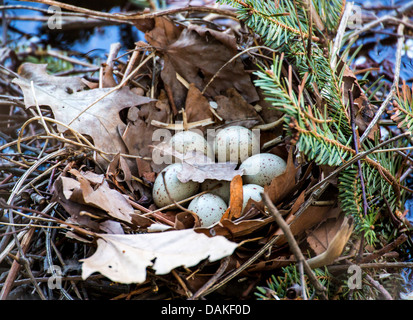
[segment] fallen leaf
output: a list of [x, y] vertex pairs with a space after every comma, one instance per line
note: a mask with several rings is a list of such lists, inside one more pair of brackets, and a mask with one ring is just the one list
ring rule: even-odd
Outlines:
[[323, 266], [332, 264], [341, 254], [351, 235], [354, 227], [353, 221], [353, 217], [344, 217], [340, 228], [335, 235], [324, 252], [306, 261], [311, 268], [318, 268]]
[[[318, 255], [325, 251], [340, 228], [344, 218], [343, 214], [340, 217], [328, 218], [323, 222], [314, 230], [311, 231], [306, 238], [306, 240], [316, 255]], [[332, 212], [335, 210], [333, 209], [330, 211]]]
[[[296, 236], [315, 226], [317, 224], [325, 219], [332, 207], [324, 206], [310, 206], [302, 212], [299, 216], [289, 214], [287, 218], [285, 219], [288, 224], [293, 235]], [[287, 241], [280, 228], [276, 231], [275, 235], [281, 235], [280, 240], [276, 241], [276, 245], [279, 246], [286, 243]]]
[[207, 88], [205, 92], [206, 96], [213, 97], [230, 88], [234, 88], [250, 103], [259, 100], [257, 92], [249, 74], [245, 70], [242, 61], [239, 57], [231, 62], [217, 74], [221, 67], [234, 57], [237, 53], [235, 36], [233, 35], [190, 24], [188, 27], [179, 26], [165, 17], [156, 17], [154, 21], [154, 28], [146, 33], [145, 39], [160, 52], [164, 61], [161, 77], [167, 90], [172, 97], [177, 111], [184, 107], [187, 93], [187, 89], [177, 78], [178, 73], [186, 82], [194, 84], [199, 90], [203, 90], [210, 80], [215, 76], [214, 80]]
[[[129, 109], [127, 117], [128, 124], [124, 129], [121, 134], [122, 139], [127, 148], [129, 154], [144, 157], [152, 157], [152, 150], [149, 146], [158, 143], [154, 141], [153, 134], [158, 128], [151, 124], [154, 119], [161, 122], [167, 122], [171, 113], [169, 104], [165, 92], [161, 91], [157, 101], [154, 101], [135, 107]], [[152, 169], [157, 171], [158, 173], [161, 169], [149, 160], [139, 159], [137, 162], [140, 177], [151, 175]]]
[[261, 219], [247, 220], [237, 221], [233, 221], [226, 219], [223, 220], [218, 224], [210, 228], [196, 228], [194, 229], [196, 232], [203, 233], [208, 236], [214, 236], [218, 235], [223, 236], [227, 238], [233, 239], [248, 235], [255, 231], [260, 229], [275, 220], [271, 217]]
[[[233, 88], [229, 88], [231, 89], [226, 90], [226, 95], [219, 95], [214, 98], [218, 106], [216, 111], [218, 115], [226, 121], [232, 123], [238, 120], [237, 125], [242, 125], [248, 128], [251, 128], [255, 125], [265, 123], [261, 117], [251, 104], [246, 101], [243, 96], [238, 93], [238, 91]], [[240, 123], [242, 120], [242, 124]]]
[[216, 180], [223, 181], [221, 180], [230, 181], [236, 176], [244, 174], [242, 170], [234, 169], [239, 165], [236, 163], [224, 162], [218, 163], [207, 157], [204, 153], [195, 150], [183, 154], [175, 150], [172, 146], [167, 143], [161, 143], [153, 147], [158, 152], [173, 156], [181, 162], [182, 162], [182, 170], [177, 174], [177, 178], [183, 183], [190, 181], [193, 181], [201, 183], [208, 179]]
[[99, 272], [114, 282], [125, 283], [143, 283], [146, 279], [146, 268], [150, 267], [159, 275], [167, 274], [175, 268], [181, 266], [190, 267], [194, 266], [206, 258], [211, 262], [219, 260], [232, 254], [237, 247], [237, 244], [229, 241], [226, 238], [218, 236], [210, 238], [191, 229], [187, 230], [176, 230], [159, 233], [126, 235], [100, 234], [97, 243], [98, 246], [96, 252], [90, 257], [82, 260], [82, 278], [87, 279], [93, 272]]
[[112, 178], [112, 181], [118, 186], [116, 187], [120, 187], [119, 183], [125, 183], [128, 187], [130, 192], [134, 192], [132, 185], [132, 176], [131, 171], [127, 163], [123, 157], [118, 154], [111, 160], [106, 172], [107, 177]]
[[79, 187], [79, 182], [74, 179], [62, 176], [55, 181], [53, 185], [53, 196], [51, 201], [59, 203], [71, 217], [70, 221], [76, 224], [90, 228], [91, 230], [95, 232], [99, 230], [99, 223], [95, 221], [88, 216], [82, 215], [81, 216], [81, 212], [86, 211], [96, 216], [101, 216], [104, 212], [98, 208], [94, 208], [78, 203], [72, 201], [68, 199], [70, 196], [74, 188]]
[[[207, 99], [194, 84], [190, 84], [187, 95], [185, 105], [185, 110], [188, 122], [194, 122], [207, 119], [213, 119], [213, 115], [210, 109], [210, 105]], [[201, 127], [200, 130], [205, 130], [205, 127]]]
[[68, 171], [75, 176], [77, 180], [67, 177], [59, 177], [55, 183], [56, 184], [55, 189], [62, 189], [61, 193], [64, 197], [64, 201], [61, 203], [67, 205], [67, 201], [99, 209], [106, 213], [111, 217], [126, 222], [131, 223], [132, 219], [131, 215], [134, 214], [134, 210], [123, 195], [119, 192], [110, 188], [108, 184], [105, 180], [100, 184], [92, 186], [90, 181], [83, 175], [75, 169], [72, 169]]
[[243, 205], [243, 183], [242, 178], [240, 175], [236, 175], [231, 181], [230, 186], [230, 200], [229, 207], [225, 213], [221, 220], [226, 219], [231, 220], [235, 218], [235, 219], [240, 217], [243, 211], [242, 209]]
[[299, 169], [295, 167], [293, 159], [293, 153], [291, 148], [288, 157], [286, 169], [284, 173], [276, 177], [271, 181], [270, 185], [265, 186], [264, 190], [269, 196], [272, 202], [276, 204], [280, 203], [294, 188], [296, 185], [296, 175], [298, 170]]
[[[349, 98], [348, 91], [351, 90], [354, 104], [352, 113], [353, 112], [355, 119], [355, 123], [358, 128], [360, 136], [363, 134], [369, 124], [373, 119], [376, 113], [376, 109], [374, 105], [370, 104], [369, 100], [360, 86], [356, 77], [351, 69], [343, 62], [340, 63], [341, 67], [345, 66], [342, 79], [343, 87], [343, 104], [348, 105]], [[376, 124], [369, 133], [368, 137], [372, 139], [374, 138], [374, 135], [379, 129], [378, 125]]]
[[[118, 113], [125, 108], [139, 106], [153, 100], [137, 95], [130, 91], [128, 87], [124, 87], [108, 95], [85, 111], [87, 107], [106, 94], [112, 88], [101, 88], [86, 90], [86, 86], [79, 77], [62, 77], [52, 76], [47, 73], [45, 64], [24, 63], [19, 69], [20, 77], [12, 80], [22, 89], [26, 108], [34, 107], [37, 101], [40, 106], [49, 106], [52, 110], [55, 119], [69, 126], [74, 130], [80, 133], [91, 137], [96, 148], [105, 152], [116, 154], [120, 152], [127, 153], [124, 144], [118, 132], [118, 127], [125, 127]], [[99, 162], [105, 169], [108, 163], [99, 157]], [[67, 128], [58, 125], [58, 129], [64, 132]], [[34, 85], [34, 96], [31, 87], [31, 80]]]

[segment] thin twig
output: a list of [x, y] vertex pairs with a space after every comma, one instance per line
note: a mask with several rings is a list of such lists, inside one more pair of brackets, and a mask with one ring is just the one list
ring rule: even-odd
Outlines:
[[327, 298], [325, 294], [326, 288], [317, 280], [316, 276], [306, 261], [304, 256], [301, 251], [291, 231], [289, 226], [284, 219], [272, 202], [267, 194], [263, 192], [262, 197], [265, 204], [279, 226], [282, 230], [289, 244], [289, 248], [293, 253], [296, 259], [296, 261], [302, 263], [305, 271], [310, 281], [314, 287], [316, 291], [320, 296], [322, 298], [326, 300]]
[[265, 49], [275, 53], [279, 52], [266, 46], [253, 46], [255, 47], [251, 47], [244, 50], [235, 55], [223, 65], [220, 68], [209, 81], [205, 86], [202, 91], [201, 93], [204, 94], [206, 90], [209, 86], [215, 79], [218, 75], [225, 67], [236, 59], [240, 56], [244, 54], [249, 51], [256, 49]]
[[229, 264], [230, 258], [231, 257], [225, 257], [221, 262], [220, 266], [213, 276], [196, 292], [187, 300], [196, 300], [203, 296], [204, 292], [206, 292], [222, 275], [225, 271]]
[[[356, 129], [354, 110], [354, 106], [353, 95], [351, 90], [348, 90], [348, 96], [350, 105], [349, 106], [349, 110], [351, 122], [352, 131], [354, 144], [355, 155], [359, 154], [359, 142], [358, 135]], [[366, 191], [364, 178], [362, 170], [361, 160], [358, 160], [357, 162], [360, 180], [361, 187], [362, 191], [363, 207], [364, 216], [366, 217], [367, 216], [368, 206], [366, 194]]]
[[406, 241], [407, 241], [408, 237], [407, 235], [403, 233], [397, 239], [390, 243], [385, 246], [379, 250], [370, 254], [366, 256], [361, 259], [360, 263], [367, 263], [376, 259], [382, 256], [386, 253], [393, 250], [399, 246]]
[[[382, 114], [387, 107], [390, 101], [394, 98], [399, 82], [402, 51], [402, 50], [405, 39], [404, 34], [404, 24], [400, 24], [398, 27], [397, 34], [400, 36], [397, 40], [396, 59], [395, 64], [394, 79], [389, 93], [386, 98], [377, 111], [372, 121], [371, 121], [363, 134], [360, 139], [361, 144], [368, 136], [370, 132], [379, 120]], [[402, 21], [407, 21], [408, 17], [403, 17]]]
[[132, 20], [148, 19], [162, 16], [175, 14], [183, 12], [198, 12], [215, 13], [232, 17], [237, 19], [237, 13], [229, 10], [203, 6], [198, 7], [196, 6], [189, 6], [181, 8], [170, 9], [156, 12], [152, 13], [143, 13], [145, 12], [131, 14], [113, 13], [109, 13], [92, 10], [85, 8], [72, 5], [57, 1], [49, 0], [28, 0], [29, 2], [33, 2], [42, 3], [53, 6], [57, 6], [65, 10], [77, 12], [86, 14], [90, 16], [97, 17], [111, 18], [125, 21]]
[[373, 279], [370, 275], [366, 273], [365, 276], [366, 280], [380, 292], [383, 296], [385, 300], [393, 300], [393, 299], [389, 293], [380, 283]]

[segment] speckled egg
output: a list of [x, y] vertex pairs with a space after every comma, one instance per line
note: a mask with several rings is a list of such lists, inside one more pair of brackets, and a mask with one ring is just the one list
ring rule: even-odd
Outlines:
[[[182, 170], [182, 164], [178, 163], [167, 166], [163, 171], [165, 173], [165, 183], [170, 195], [175, 201], [179, 201], [187, 198], [193, 195], [198, 191], [199, 187], [199, 183], [191, 181], [183, 183], [177, 178], [177, 174]], [[152, 193], [153, 199], [156, 205], [160, 208], [173, 203], [168, 196], [165, 187], [162, 175], [160, 172], [155, 180]]]
[[249, 199], [251, 199], [259, 203], [262, 199], [261, 193], [263, 193], [265, 189], [261, 186], [254, 184], [247, 184], [243, 186], [243, 205], [242, 209], [244, 210], [247, 204]]
[[194, 150], [202, 152], [206, 155], [213, 155], [212, 148], [208, 148], [208, 144], [204, 137], [197, 133], [192, 131], [179, 131], [170, 139], [169, 144], [177, 151], [183, 154]]
[[272, 179], [284, 173], [286, 169], [286, 162], [280, 157], [276, 155], [268, 153], [263, 153], [259, 154], [255, 154], [247, 159], [240, 165], [239, 169], [244, 170], [243, 180], [245, 184], [256, 184], [262, 186], [264, 186], [271, 183]]
[[209, 192], [220, 197], [227, 203], [229, 203], [230, 195], [230, 181], [221, 180], [223, 181], [208, 179], [201, 184], [201, 191], [204, 191], [209, 190], [213, 188], [219, 184], [223, 185]]
[[227, 209], [227, 205], [222, 198], [216, 195], [209, 193], [205, 194], [197, 197], [192, 200], [188, 207], [188, 209], [194, 212], [198, 215], [200, 222], [201, 227], [208, 227], [220, 221], [220, 220]]
[[215, 155], [219, 162], [227, 162], [227, 161], [239, 163], [251, 156], [253, 149], [253, 135], [252, 131], [244, 127], [240, 126], [232, 126], [219, 130], [215, 138], [214, 147], [215, 151]]

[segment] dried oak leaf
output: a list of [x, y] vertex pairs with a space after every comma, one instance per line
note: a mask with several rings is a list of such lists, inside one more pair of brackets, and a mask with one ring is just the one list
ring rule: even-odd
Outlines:
[[159, 233], [145, 234], [123, 235], [100, 234], [97, 243], [98, 246], [96, 252], [90, 257], [82, 260], [82, 278], [85, 279], [95, 272], [99, 272], [113, 281], [121, 283], [143, 283], [146, 279], [146, 270], [149, 266], [159, 275], [167, 274], [176, 267], [182, 266], [191, 267], [206, 259], [212, 262], [219, 260], [232, 254], [237, 247], [237, 244], [230, 241], [223, 237], [218, 236], [210, 238], [191, 229], [187, 230], [176, 230]]
[[110, 188], [107, 182], [104, 180], [98, 181], [100, 175], [98, 175], [91, 173], [85, 175], [74, 169], [68, 171], [77, 178], [59, 177], [55, 183], [54, 190], [61, 190], [60, 194], [64, 198], [60, 197], [56, 200], [63, 205], [68, 206], [69, 203], [81, 205], [85, 206], [84, 211], [90, 212], [90, 208], [99, 209], [111, 217], [129, 223], [133, 222], [131, 215], [135, 213], [133, 208], [122, 194], [115, 190]]
[[88, 212], [96, 216], [99, 216], [103, 214], [102, 210], [95, 208], [82, 204], [69, 200], [71, 194], [74, 188], [79, 187], [79, 182], [73, 179], [66, 177], [60, 177], [54, 182], [52, 191], [53, 193], [52, 201], [60, 204], [71, 217], [69, 218], [72, 223], [87, 227], [96, 232], [99, 230], [99, 223], [95, 221], [88, 215], [83, 215], [83, 212]]
[[[344, 105], [348, 105], [349, 98], [348, 91], [350, 90], [352, 93], [354, 105], [352, 111], [354, 115], [355, 119], [355, 123], [358, 128], [360, 135], [364, 133], [369, 124], [373, 119], [376, 113], [376, 109], [374, 105], [370, 104], [368, 99], [364, 93], [358, 82], [357, 78], [347, 64], [344, 64], [343, 81], [343, 101]], [[369, 133], [368, 137], [373, 139], [375, 132], [377, 132], [379, 128], [377, 124], [376, 124]], [[340, 65], [343, 66], [343, 63]]]
[[[86, 90], [86, 86], [79, 77], [60, 77], [49, 75], [46, 70], [46, 64], [39, 64], [25, 63], [19, 69], [19, 77], [12, 81], [22, 88], [26, 108], [35, 106], [37, 102], [41, 106], [49, 106], [52, 110], [55, 119], [80, 133], [91, 137], [95, 146], [102, 151], [115, 154], [120, 153], [127, 153], [124, 144], [117, 130], [126, 126], [120, 118], [119, 112], [125, 108], [139, 106], [153, 100], [135, 94], [125, 87], [110, 94], [85, 111], [87, 107], [110, 91], [110, 88], [101, 88]], [[63, 132], [68, 129], [58, 124], [58, 129]], [[102, 166], [106, 167], [108, 162], [98, 159]], [[34, 94], [31, 87], [31, 81], [33, 80]]]
[[339, 230], [344, 218], [344, 214], [338, 217], [333, 217], [341, 212], [337, 207], [329, 212], [329, 217], [327, 217], [325, 221], [320, 224], [316, 229], [310, 232], [306, 239], [308, 243], [316, 255], [318, 255], [325, 251], [328, 247], [332, 240]]
[[[156, 144], [156, 141], [154, 141], [153, 134], [158, 128], [152, 125], [152, 120], [154, 120], [166, 123], [168, 121], [170, 113], [170, 107], [165, 93], [162, 90], [157, 101], [154, 101], [135, 107], [129, 109], [127, 117], [128, 124], [121, 134], [122, 139], [126, 146], [129, 154], [144, 157], [152, 157], [152, 151], [150, 146]], [[137, 159], [137, 165], [139, 172], [139, 176], [144, 177], [151, 181], [154, 177], [151, 170], [159, 171], [159, 169], [152, 161], [141, 159]]]
[[261, 117], [252, 105], [247, 102], [242, 95], [239, 94], [238, 91], [233, 88], [229, 88], [231, 89], [226, 90], [225, 95], [219, 95], [214, 98], [218, 106], [216, 111], [218, 115], [222, 118], [227, 122], [237, 122], [237, 125], [245, 126], [246, 127], [251, 128], [255, 125], [265, 123]]
[[[287, 216], [286, 221], [289, 225], [291, 231], [294, 236], [296, 236], [303, 233], [317, 224], [326, 219], [326, 217], [331, 209], [331, 207], [325, 206], [310, 206], [302, 212], [299, 216], [290, 214]], [[281, 237], [276, 241], [276, 245], [280, 246], [286, 243], [287, 241], [281, 229], [278, 229], [275, 234]]]
[[[187, 122], [194, 122], [207, 119], [213, 119], [213, 115], [210, 109], [210, 106], [208, 100], [194, 84], [190, 84], [187, 95], [185, 105], [185, 110], [187, 118]], [[201, 126], [200, 130], [205, 130], [205, 128]]]
[[215, 79], [207, 88], [205, 92], [206, 96], [213, 97], [220, 94], [230, 88], [234, 88], [250, 103], [260, 99], [248, 73], [244, 70], [244, 66], [240, 58], [235, 59], [218, 73], [219, 69], [237, 54], [235, 36], [200, 26], [192, 25], [186, 27], [178, 26], [165, 17], [156, 17], [154, 21], [154, 28], [145, 35], [146, 40], [160, 52], [164, 61], [161, 77], [169, 96], [173, 97], [173, 101], [177, 110], [184, 108], [187, 92], [186, 88], [177, 78], [178, 74], [189, 83], [193, 83], [199, 90], [203, 90], [210, 80], [216, 75]]

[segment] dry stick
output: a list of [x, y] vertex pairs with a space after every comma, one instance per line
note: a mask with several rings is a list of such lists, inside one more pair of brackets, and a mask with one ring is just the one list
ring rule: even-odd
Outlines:
[[[33, 235], [35, 230], [36, 229], [32, 228], [26, 234], [23, 239], [21, 244], [22, 254], [19, 251], [18, 255], [19, 261], [15, 260], [13, 262], [10, 270], [6, 279], [3, 287], [0, 293], [0, 300], [5, 300], [13, 287], [14, 281], [21, 267], [21, 263], [25, 264], [26, 269], [29, 273], [30, 278], [34, 277], [33, 276], [28, 265], [28, 262], [24, 255], [27, 251]], [[37, 290], [40, 296], [43, 300], [47, 300], [46, 299], [41, 290]], [[34, 280], [33, 284], [38, 285]]]
[[[51, 13], [47, 10], [49, 9], [35, 7], [31, 6], [21, 5], [0, 5], [0, 10], [3, 11], [19, 9], [38, 11], [46, 14], [50, 14]], [[85, 14], [74, 12], [61, 11], [61, 15], [64, 16], [63, 19], [70, 18], [90, 18], [90, 14]], [[121, 22], [125, 22], [126, 21], [107, 17], [97, 17], [95, 18], [104, 21], [111, 21], [119, 23]], [[27, 17], [32, 19], [39, 18], [46, 18], [48, 19], [50, 17], [46, 17], [31, 16]], [[16, 19], [16, 17], [12, 17], [12, 19]]]
[[371, 284], [384, 296], [385, 300], [393, 300], [393, 299], [389, 293], [380, 283], [373, 279], [370, 275], [366, 273], [365, 276], [365, 277], [368, 281]]
[[[351, 90], [348, 90], [349, 106], [349, 111], [350, 115], [352, 132], [354, 144], [355, 155], [359, 154], [359, 142], [358, 135], [356, 129], [355, 119], [353, 107], [354, 107], [353, 95]], [[358, 160], [357, 163], [359, 173], [361, 188], [362, 190], [363, 208], [364, 217], [368, 216], [367, 215], [368, 206], [366, 194], [365, 183], [361, 164], [361, 160]], [[365, 231], [363, 230], [361, 235], [361, 239], [358, 254], [356, 261], [358, 261], [361, 259], [364, 247]]]
[[93, 64], [86, 62], [70, 57], [63, 55], [59, 53], [54, 50], [47, 50], [44, 55], [48, 55], [62, 60], [70, 62], [72, 64], [79, 65], [90, 68], [96, 68], [97, 66]]
[[[138, 51], [138, 46], [135, 46], [135, 50], [133, 50], [131, 57], [128, 64], [127, 63], [126, 69], [124, 72], [122, 80], [122, 83], [126, 77], [129, 76], [130, 72], [131, 72], [133, 67], [135, 64], [138, 57], [140, 53], [139, 49]], [[125, 84], [127, 83], [125, 82], [124, 82]]]
[[[306, 261], [291, 231], [289, 226], [284, 219], [270, 199], [266, 193], [263, 193], [263, 200], [268, 209], [274, 218], [278, 225], [282, 230], [289, 244], [289, 246], [295, 257], [297, 262], [302, 263], [305, 271], [310, 281], [313, 285], [317, 293], [325, 300], [327, 300], [325, 293], [326, 289], [317, 279], [315, 275], [310, 267]], [[302, 284], [303, 288], [304, 290], [304, 284]]]
[[[20, 178], [13, 188], [11, 193], [7, 202], [8, 203], [2, 206], [5, 210], [8, 206], [13, 207], [14, 198], [22, 192], [22, 187], [24, 182], [31, 173], [35, 170], [42, 164], [50, 159], [62, 154], [66, 150], [61, 149], [42, 158], [35, 162]], [[30, 278], [34, 278], [27, 260], [25, 257], [25, 253], [30, 242], [32, 236], [35, 229], [31, 227], [23, 239], [22, 244], [20, 244], [17, 233], [13, 233], [14, 240], [18, 249], [19, 258], [23, 263]], [[0, 299], [2, 300], [6, 299], [12, 287], [15, 277], [16, 277], [21, 265], [16, 261], [14, 261], [11, 268], [6, 280], [7, 285], [4, 286], [0, 294]], [[10, 209], [9, 216], [9, 221], [13, 232], [15, 231], [14, 225], [13, 214]], [[37, 283], [33, 280], [33, 284], [41, 298], [45, 300], [45, 298]], [[8, 236], [2, 240], [8, 241]]]
[[188, 300], [196, 300], [203, 296], [206, 291], [219, 279], [229, 265], [230, 257], [225, 257], [221, 262], [220, 266], [213, 276], [196, 292], [194, 293], [192, 297], [188, 298]]
[[391, 251], [399, 246], [406, 241], [407, 241], [408, 237], [407, 235], [403, 233], [397, 239], [390, 243], [385, 246], [379, 250], [368, 255], [361, 259], [360, 263], [367, 263], [380, 257], [386, 253]]
[[115, 66], [115, 60], [121, 48], [121, 42], [111, 43], [108, 56], [106, 62], [105, 74], [112, 74]]
[[330, 65], [333, 70], [335, 70], [339, 51], [340, 51], [341, 46], [346, 27], [347, 27], [348, 20], [350, 16], [352, 13], [353, 3], [351, 2], [347, 2], [346, 5], [345, 10], [341, 19], [339, 27], [337, 31], [336, 37], [335, 37], [331, 55]]
[[[387, 108], [388, 104], [393, 98], [396, 93], [397, 88], [398, 88], [400, 72], [401, 61], [402, 49], [405, 39], [404, 34], [404, 29], [405, 27], [403, 23], [398, 26], [397, 34], [399, 35], [397, 42], [396, 60], [395, 65], [394, 79], [389, 93], [386, 98], [377, 111], [372, 121], [371, 121], [360, 139], [361, 144], [368, 136], [370, 132], [380, 118], [385, 109]], [[402, 21], [405, 21], [409, 18], [403, 17]]]
[[213, 13], [230, 16], [230, 17], [237, 18], [237, 13], [233, 12], [229, 10], [222, 9], [203, 6], [198, 7], [194, 7], [188, 6], [188, 7], [172, 9], [160, 11], [153, 13], [137, 13], [133, 14], [111, 13], [96, 11], [52, 0], [26, 0], [32, 2], [42, 3], [53, 6], [57, 6], [63, 9], [71, 11], [83, 13], [92, 16], [97, 17], [112, 18], [126, 21], [131, 20], [148, 19], [162, 16], [175, 14], [183, 12], [200, 12]]
[[171, 272], [172, 274], [177, 280], [185, 292], [185, 293], [189, 299], [193, 295], [192, 293], [187, 287], [185, 283], [182, 279], [177, 273], [176, 270], [172, 270]]
[[[382, 262], [380, 263], [365, 263], [356, 265], [362, 269], [396, 269], [413, 268], [413, 262]], [[352, 264], [346, 264], [344, 265], [338, 265], [328, 266], [328, 269], [332, 271], [337, 271], [348, 270], [348, 269]]]
[[305, 278], [304, 268], [303, 261], [298, 261], [298, 267], [300, 276], [301, 288], [303, 300], [308, 300], [307, 293], [307, 288]]

